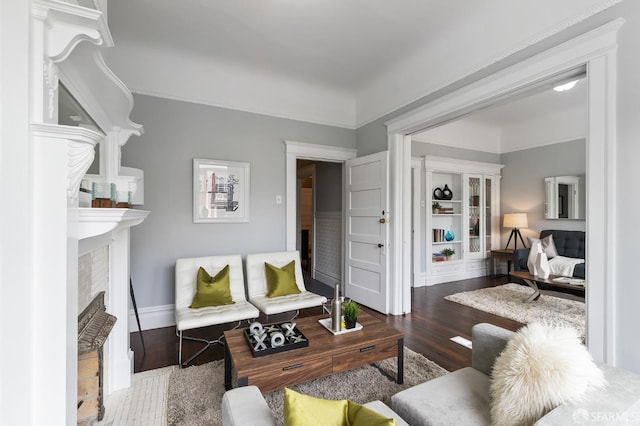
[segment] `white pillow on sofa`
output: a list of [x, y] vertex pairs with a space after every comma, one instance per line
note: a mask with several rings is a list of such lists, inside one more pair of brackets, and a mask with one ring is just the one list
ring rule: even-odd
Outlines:
[[550, 259], [559, 255], [556, 248], [552, 233], [551, 234], [541, 239], [534, 238], [532, 237], [528, 237], [529, 243], [531, 248], [537, 242], [541, 244], [542, 250], [546, 255], [548, 259]]
[[605, 386], [604, 373], [596, 366], [590, 354], [582, 343], [576, 331], [570, 328], [555, 327], [537, 323], [532, 323], [520, 329], [507, 344], [504, 350], [496, 360], [493, 368], [490, 389], [492, 399], [491, 404], [492, 425], [499, 426], [527, 425], [535, 423], [537, 420], [562, 403], [579, 401], [589, 388]]

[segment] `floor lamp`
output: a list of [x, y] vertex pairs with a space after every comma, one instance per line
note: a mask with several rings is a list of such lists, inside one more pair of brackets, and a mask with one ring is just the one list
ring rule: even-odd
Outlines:
[[526, 213], [507, 213], [509, 214], [504, 214], [503, 225], [506, 228], [512, 228], [511, 234], [505, 247], [505, 251], [507, 249], [512, 238], [514, 239], [514, 251], [517, 250], [517, 240], [519, 236], [524, 248], [526, 248], [524, 241], [520, 232], [519, 228], [524, 228], [528, 227], [527, 217]]

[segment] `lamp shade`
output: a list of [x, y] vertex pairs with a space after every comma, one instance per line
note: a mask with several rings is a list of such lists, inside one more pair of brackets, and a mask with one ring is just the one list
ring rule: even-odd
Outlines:
[[527, 216], [526, 213], [504, 213], [503, 226], [506, 228], [527, 228], [528, 226]]

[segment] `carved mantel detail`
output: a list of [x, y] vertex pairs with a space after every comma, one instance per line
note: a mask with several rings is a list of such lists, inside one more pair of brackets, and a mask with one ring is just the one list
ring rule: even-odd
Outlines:
[[58, 87], [59, 80], [58, 79], [58, 69], [54, 62], [50, 60], [46, 60], [44, 66], [43, 73], [45, 85], [46, 85], [48, 100], [48, 115], [50, 120], [53, 120], [56, 109], [55, 100], [56, 102], [56, 94]]
[[67, 196], [69, 205], [77, 205], [78, 192], [81, 181], [92, 163], [95, 155], [95, 145], [103, 139], [103, 135], [88, 129], [54, 124], [32, 124], [31, 127], [34, 137], [52, 140], [60, 140], [67, 144], [67, 153], [68, 157], [67, 168]]

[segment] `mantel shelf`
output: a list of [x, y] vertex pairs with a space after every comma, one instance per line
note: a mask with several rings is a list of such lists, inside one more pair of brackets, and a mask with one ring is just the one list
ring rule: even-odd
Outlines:
[[127, 227], [138, 225], [147, 217], [150, 212], [142, 210], [122, 208], [78, 208], [78, 228], [77, 237], [80, 241], [94, 237], [96, 237]]

